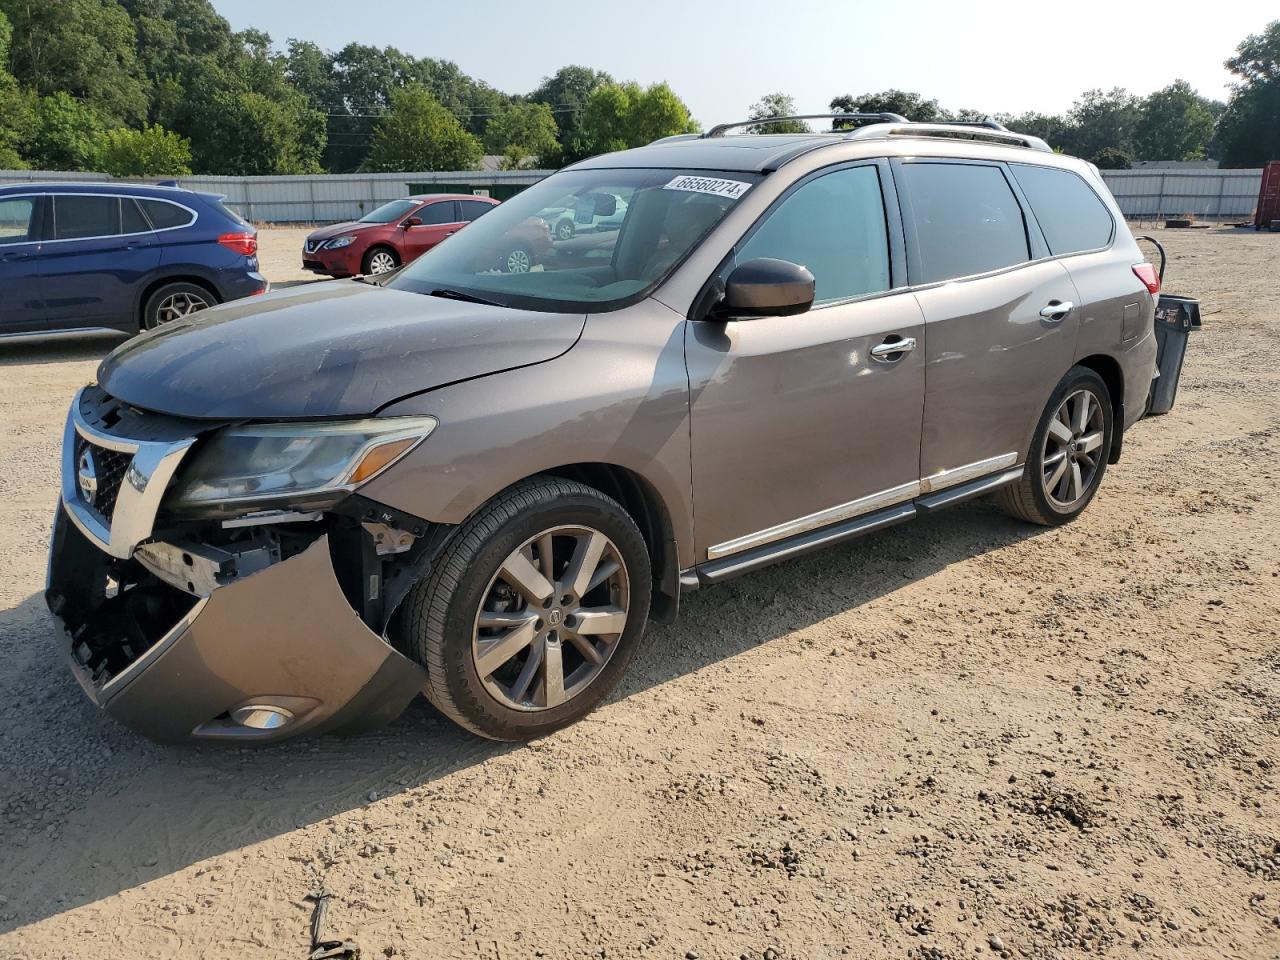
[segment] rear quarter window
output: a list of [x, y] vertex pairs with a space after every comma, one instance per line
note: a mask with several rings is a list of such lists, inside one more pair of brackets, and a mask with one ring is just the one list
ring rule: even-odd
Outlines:
[[140, 199], [140, 203], [152, 225], [157, 230], [186, 226], [194, 221], [195, 215], [189, 210], [179, 205], [162, 200], [154, 199]]
[[1010, 164], [1011, 168], [1033, 211], [1052, 254], [1056, 256], [1107, 247], [1115, 230], [1113, 220], [1105, 205], [1092, 188], [1077, 174], [1068, 170], [1024, 164]]
[[912, 284], [928, 283], [980, 274], [1028, 261], [1030, 256], [1025, 221], [1017, 199], [1001, 168], [991, 165], [955, 163], [909, 162], [899, 168], [905, 181], [909, 219], [913, 230], [917, 261], [912, 268]]

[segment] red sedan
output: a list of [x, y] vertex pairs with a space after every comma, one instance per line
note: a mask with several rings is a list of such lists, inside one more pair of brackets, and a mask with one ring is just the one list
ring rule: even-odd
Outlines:
[[410, 262], [495, 206], [499, 202], [490, 198], [467, 195], [429, 194], [390, 201], [357, 220], [337, 224], [315, 230], [306, 237], [303, 253], [303, 268], [314, 272], [337, 277], [386, 273]]

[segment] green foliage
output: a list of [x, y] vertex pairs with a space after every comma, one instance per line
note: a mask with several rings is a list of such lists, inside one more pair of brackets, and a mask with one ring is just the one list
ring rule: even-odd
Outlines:
[[306, 174], [321, 172], [320, 157], [324, 139], [323, 119], [307, 109], [299, 94], [278, 101], [257, 92], [223, 91], [216, 92], [198, 111], [199, 141], [192, 141], [200, 155], [202, 167], [230, 175]]
[[1217, 132], [1217, 139], [1221, 145], [1223, 166], [1232, 167], [1259, 167], [1268, 160], [1280, 158], [1280, 19], [1269, 24], [1263, 33], [1247, 37], [1239, 46], [1235, 55], [1225, 65], [1240, 78], [1221, 118]]
[[888, 112], [897, 114], [915, 122], [928, 122], [950, 118], [940, 107], [937, 100], [924, 98], [920, 93], [891, 89], [883, 92], [862, 94], [856, 97], [848, 94], [835, 97], [830, 102], [830, 108], [833, 112], [866, 113]]
[[1041, 113], [1033, 111], [1017, 115], [1007, 114], [998, 114], [994, 118], [1011, 130], [1032, 135], [1043, 139], [1052, 147], [1060, 151], [1067, 138], [1070, 126], [1065, 117]]
[[1184, 161], [1204, 158], [1215, 128], [1215, 118], [1212, 101], [1198, 95], [1186, 81], [1180, 79], [1143, 100], [1140, 114], [1134, 130], [1134, 143], [1137, 157], [1141, 159]]
[[95, 110], [63, 92], [40, 98], [35, 106], [33, 134], [24, 151], [30, 165], [36, 169], [59, 170], [80, 170], [92, 168], [94, 142], [103, 128], [103, 122]]
[[414, 85], [392, 92], [390, 110], [377, 120], [374, 128], [373, 145], [365, 165], [367, 169], [377, 171], [416, 171], [471, 170], [478, 166], [482, 153], [480, 141], [465, 129], [455, 116], [421, 85]]
[[[793, 97], [781, 92], [775, 92], [764, 96], [750, 107], [749, 119], [755, 120], [776, 117], [795, 115], [798, 111]], [[766, 124], [745, 128], [749, 132], [783, 134], [806, 133], [811, 132], [810, 127], [803, 121], [784, 121], [779, 123]]]
[[6, 14], [12, 28], [9, 68], [19, 82], [44, 97], [63, 93], [91, 104], [99, 115], [119, 121], [139, 121], [146, 116], [150, 88], [135, 55], [136, 34], [128, 12], [115, 0], [43, 0], [0, 0], [0, 11]]
[[1099, 151], [1091, 160], [1099, 169], [1108, 170], [1126, 170], [1132, 167], [1132, 156], [1120, 148], [1107, 146]]
[[1114, 88], [1107, 93], [1097, 88], [1085, 91], [1069, 112], [1065, 146], [1067, 152], [1095, 162], [1104, 149], [1113, 148], [1132, 157], [1134, 153], [1134, 132], [1140, 113], [1141, 101], [1122, 88]]
[[528, 100], [546, 104], [552, 110], [558, 128], [557, 139], [562, 146], [561, 156], [540, 158], [542, 162], [550, 166], [558, 166], [576, 161], [588, 154], [579, 153], [574, 145], [581, 142], [580, 125], [589, 97], [600, 86], [613, 83], [613, 78], [607, 73], [580, 66], [566, 66], [543, 80], [539, 87], [528, 95]]
[[156, 124], [142, 130], [119, 128], [100, 132], [92, 145], [92, 165], [97, 170], [116, 177], [177, 176], [190, 174], [191, 150], [189, 140]]
[[664, 82], [643, 89], [634, 81], [623, 84], [609, 83], [598, 86], [588, 97], [572, 147], [574, 155], [587, 156], [645, 145], [663, 137], [697, 131], [697, 125], [691, 118], [687, 107]]
[[486, 150], [490, 153], [523, 158], [531, 156], [539, 159], [559, 157], [560, 149], [554, 117], [549, 107], [545, 103], [524, 102], [511, 104], [492, 117], [486, 126], [484, 140]]

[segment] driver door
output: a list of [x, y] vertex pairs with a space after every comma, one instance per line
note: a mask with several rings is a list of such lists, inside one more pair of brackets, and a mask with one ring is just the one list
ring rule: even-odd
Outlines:
[[[699, 563], [754, 551], [778, 550], [788, 538], [910, 501], [918, 492], [921, 428], [924, 398], [924, 320], [915, 297], [893, 290], [905, 285], [899, 240], [891, 247], [888, 224], [899, 230], [896, 202], [886, 203], [887, 167], [874, 161], [814, 174], [791, 189], [762, 218], [735, 250], [736, 263], [767, 256], [803, 264], [815, 275], [814, 307], [801, 315], [687, 324], [686, 353], [691, 392], [691, 441], [697, 559]], [[901, 343], [903, 350], [886, 353], [886, 345]]]

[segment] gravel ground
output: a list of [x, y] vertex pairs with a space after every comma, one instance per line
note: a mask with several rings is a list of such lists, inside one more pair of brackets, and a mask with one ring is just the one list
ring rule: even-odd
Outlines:
[[[529, 746], [496, 746], [460, 733], [421, 702], [388, 729], [354, 739], [323, 738], [263, 749], [155, 747], [96, 713], [54, 654], [55, 629], [40, 596], [62, 418], [73, 389], [92, 377], [101, 343], [12, 347], [0, 356], [0, 503], [0, 958], [306, 957], [310, 890], [333, 892], [326, 934], [356, 940], [366, 958], [899, 958], [1136, 956], [1270, 959], [1280, 955], [1280, 491], [1280, 237], [1247, 231], [1167, 231], [1170, 288], [1203, 298], [1207, 325], [1194, 339], [1174, 414], [1139, 424], [1086, 516], [1065, 530], [1028, 528], [977, 502], [692, 595], [675, 626], [652, 629], [622, 689], [586, 722]], [[300, 231], [265, 232], [262, 258], [273, 281], [294, 279]]]

